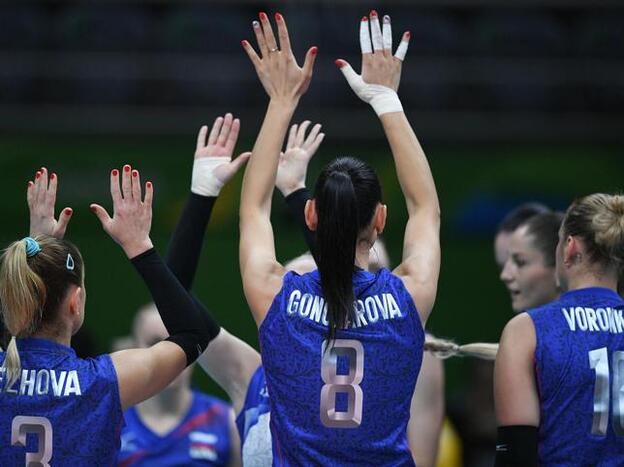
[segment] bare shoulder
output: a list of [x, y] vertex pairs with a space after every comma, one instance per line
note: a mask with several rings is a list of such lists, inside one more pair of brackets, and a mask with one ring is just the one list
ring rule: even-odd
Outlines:
[[511, 319], [504, 328], [501, 338], [501, 345], [508, 343], [517, 349], [521, 348], [534, 349], [536, 344], [536, 338], [535, 327], [533, 321], [528, 313], [523, 312]]

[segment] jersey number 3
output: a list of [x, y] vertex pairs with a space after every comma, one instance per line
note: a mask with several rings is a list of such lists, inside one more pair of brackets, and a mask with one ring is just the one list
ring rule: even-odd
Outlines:
[[[324, 426], [331, 428], [355, 428], [361, 425], [363, 406], [363, 392], [360, 386], [364, 372], [364, 349], [360, 341], [349, 339], [335, 339], [331, 348], [327, 349], [328, 341], [323, 341], [322, 350], [321, 375], [324, 385], [321, 390], [320, 405], [320, 419]], [[336, 393], [345, 393], [348, 398], [347, 411], [336, 411]], [[347, 358], [349, 363], [348, 368], [348, 374], [338, 374], [338, 357]]]
[[16, 446], [26, 447], [27, 433], [36, 434], [38, 443], [38, 451], [35, 453], [30, 452], [26, 453], [25, 463], [26, 467], [50, 467], [49, 463], [52, 457], [52, 441], [53, 435], [52, 426], [49, 420], [44, 417], [22, 416], [17, 416], [12, 420], [11, 439], [11, 445]]
[[[594, 390], [593, 411], [592, 427], [591, 434], [596, 435], [603, 436], [607, 434], [607, 427], [610, 408], [610, 381], [609, 358], [608, 352], [606, 346], [589, 352], [589, 358], [590, 368], [594, 370], [596, 374]], [[617, 436], [624, 436], [624, 351], [614, 351], [612, 358], [613, 383], [612, 392], [614, 401], [613, 408], [613, 427]]]

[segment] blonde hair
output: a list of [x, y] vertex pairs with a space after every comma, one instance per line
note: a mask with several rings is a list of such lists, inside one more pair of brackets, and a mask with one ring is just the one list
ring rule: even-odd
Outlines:
[[445, 359], [457, 356], [463, 356], [477, 358], [485, 360], [495, 360], [499, 345], [498, 343], [475, 343], [460, 345], [450, 340], [440, 338], [427, 334], [425, 339], [424, 350], [431, 353], [438, 358]]
[[28, 337], [37, 331], [44, 322], [52, 322], [56, 317], [59, 306], [63, 299], [70, 284], [82, 286], [83, 278], [83, 265], [81, 255], [74, 245], [64, 240], [42, 235], [35, 238], [40, 250], [28, 257], [25, 240], [13, 242], [4, 252], [1, 258], [0, 277], [0, 308], [5, 326], [11, 336], [2, 367], [6, 369], [7, 385], [12, 385], [18, 378], [22, 367], [15, 337]]
[[586, 249], [591, 261], [600, 264], [606, 268], [614, 268], [620, 272], [624, 263], [624, 196], [595, 193], [574, 201], [567, 211], [563, 221], [563, 233], [567, 236], [578, 236], [583, 239]]

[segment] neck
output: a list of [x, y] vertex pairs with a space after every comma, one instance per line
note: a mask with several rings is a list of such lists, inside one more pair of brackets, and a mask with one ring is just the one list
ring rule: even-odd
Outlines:
[[62, 345], [69, 347], [71, 346], [71, 337], [72, 335], [70, 331], [60, 329], [54, 330], [43, 328], [33, 333], [32, 337], [37, 338], [49, 340]]
[[188, 386], [184, 385], [179, 387], [167, 388], [151, 398], [144, 401], [137, 405], [137, 409], [141, 415], [159, 415], [157, 414], [177, 416], [181, 417], [187, 413], [192, 401], [192, 392]]
[[356, 250], [355, 265], [367, 271], [369, 267], [370, 247], [368, 242], [364, 241], [359, 241]]
[[617, 289], [618, 280], [616, 275], [608, 273], [602, 273], [600, 274], [593, 271], [588, 271], [580, 272], [580, 271], [575, 274], [571, 274], [568, 280], [568, 290], [574, 290], [592, 287], [598, 287], [607, 288], [616, 291]]

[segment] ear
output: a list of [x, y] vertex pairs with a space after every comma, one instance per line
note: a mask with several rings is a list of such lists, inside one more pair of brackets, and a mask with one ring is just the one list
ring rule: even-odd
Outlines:
[[71, 315], [79, 315], [82, 310], [82, 287], [75, 286], [72, 288], [70, 288], [68, 295], [68, 307]]
[[579, 253], [579, 245], [578, 241], [575, 237], [571, 236], [566, 236], [565, 243], [563, 249], [563, 256], [564, 264], [569, 267], [570, 265], [574, 264], [576, 255]]
[[383, 204], [379, 204], [376, 209], [375, 215], [374, 222], [373, 226], [377, 233], [377, 235], [381, 235], [385, 228], [387, 216], [387, 205]]
[[305, 221], [308, 228], [312, 231], [316, 231], [318, 222], [318, 218], [316, 210], [315, 199], [311, 199], [306, 202], [304, 212]]

